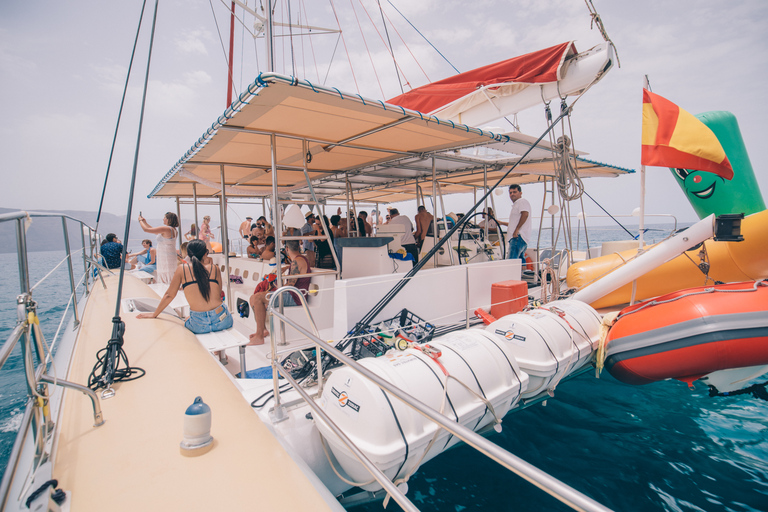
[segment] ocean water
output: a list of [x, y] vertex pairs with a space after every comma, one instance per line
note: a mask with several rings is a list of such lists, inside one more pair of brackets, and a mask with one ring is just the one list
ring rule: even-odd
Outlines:
[[[597, 380], [591, 372], [560, 385], [549, 402], [505, 416], [502, 433], [491, 436], [493, 442], [610, 508], [619, 511], [768, 511], [768, 403], [746, 395], [724, 398], [709, 398], [707, 388], [698, 382], [693, 389], [678, 381], [666, 381], [638, 387], [622, 384], [605, 372]], [[470, 448], [462, 445], [427, 463], [410, 479], [408, 496], [422, 511], [571, 510], [540, 490]], [[0, 372], [0, 470], [2, 474], [20, 423], [26, 392], [22, 373], [19, 347]], [[62, 267], [35, 291], [45, 338], [51, 340], [70, 294], [66, 267]], [[15, 254], [0, 254], [0, 341], [5, 342], [16, 322], [15, 300], [19, 287]], [[32, 285], [63, 258], [63, 252], [29, 253]], [[620, 227], [607, 227], [590, 230], [590, 243], [628, 238]], [[669, 231], [658, 225], [647, 237], [658, 241]], [[353, 509], [360, 511], [381, 511], [380, 502]], [[386, 510], [401, 510], [392, 501]]]
[[[4, 473], [13, 444], [20, 425], [26, 404], [27, 389], [24, 377], [20, 343], [18, 343], [0, 373], [0, 475]], [[32, 292], [33, 299], [38, 302], [37, 309], [45, 339], [50, 346], [58, 327], [70, 296], [70, 284], [67, 266], [65, 263], [57, 269]], [[15, 253], [0, 253], [0, 343], [5, 343], [9, 338], [17, 322], [16, 298], [20, 292], [20, 286], [17, 257]], [[31, 252], [28, 256], [28, 264], [30, 276], [30, 287], [34, 286], [64, 259], [65, 251]], [[75, 276], [83, 271], [82, 261], [75, 260], [74, 265]], [[72, 315], [71, 307], [65, 319], [65, 324]]]

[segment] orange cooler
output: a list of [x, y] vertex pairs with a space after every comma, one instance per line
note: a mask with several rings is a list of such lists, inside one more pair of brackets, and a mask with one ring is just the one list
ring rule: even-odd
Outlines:
[[514, 280], [492, 283], [491, 298], [492, 303], [490, 312], [492, 316], [498, 319], [510, 314], [516, 313], [522, 311], [528, 304], [528, 288], [526, 282]]

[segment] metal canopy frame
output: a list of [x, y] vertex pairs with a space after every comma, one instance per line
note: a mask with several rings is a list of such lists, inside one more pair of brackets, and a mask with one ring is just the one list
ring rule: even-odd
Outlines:
[[[499, 134], [447, 121], [396, 106], [277, 74], [261, 74], [247, 90], [204, 134], [155, 187], [149, 197], [219, 198], [224, 183], [226, 197], [257, 198], [270, 197], [276, 192], [281, 200], [313, 201], [310, 184], [319, 203], [347, 201], [347, 182], [357, 201], [363, 203], [390, 203], [416, 199], [418, 182], [439, 180], [442, 194], [466, 193], [497, 179], [531, 147], [536, 138], [519, 133]], [[506, 181], [518, 183], [538, 182], [554, 175], [556, 151], [543, 142], [529, 154]], [[581, 176], [616, 176], [634, 171], [589, 160], [577, 153], [570, 158]], [[428, 189], [423, 193], [429, 197], [434, 193]]]

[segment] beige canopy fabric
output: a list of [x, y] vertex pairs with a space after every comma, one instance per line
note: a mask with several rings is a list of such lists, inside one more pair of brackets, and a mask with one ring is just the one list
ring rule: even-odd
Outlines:
[[[521, 134], [498, 134], [446, 121], [375, 100], [371, 100], [277, 74], [261, 74], [243, 95], [209, 129], [166, 175], [148, 197], [192, 197], [194, 192], [198, 198], [220, 196], [223, 169], [226, 194], [241, 197], [263, 197], [272, 195], [272, 141], [274, 137], [278, 193], [281, 199], [301, 201], [311, 199], [304, 171], [304, 161], [316, 195], [320, 201], [345, 201], [348, 180], [357, 202], [397, 202], [416, 198], [417, 183], [430, 182], [422, 188], [425, 196], [432, 195], [433, 164], [443, 194], [471, 192], [474, 187], [483, 187], [485, 169], [491, 185], [532, 146], [536, 138]], [[519, 183], [538, 181], [555, 174], [554, 153], [548, 143], [542, 141], [505, 181]], [[579, 156], [570, 160], [582, 176], [615, 176], [634, 171], [589, 161]]]

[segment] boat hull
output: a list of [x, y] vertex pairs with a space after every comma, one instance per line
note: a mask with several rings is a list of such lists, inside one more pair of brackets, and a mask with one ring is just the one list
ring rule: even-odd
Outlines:
[[768, 364], [768, 286], [763, 282], [744, 282], [683, 290], [624, 309], [608, 333], [605, 366], [614, 377], [625, 383], [639, 385], [670, 378], [691, 382], [714, 371]]

